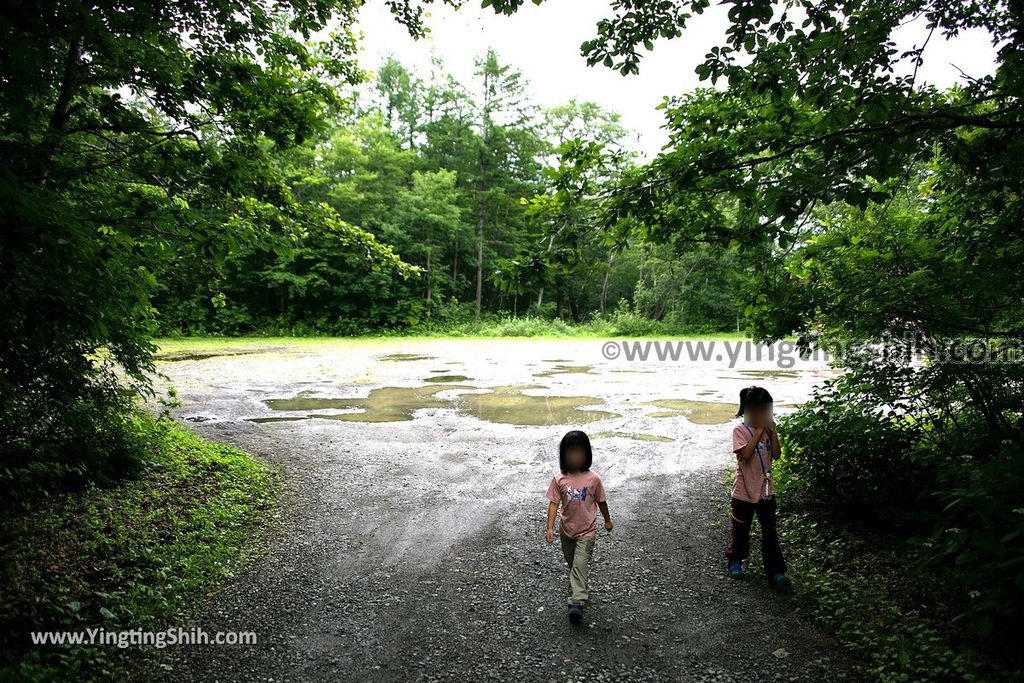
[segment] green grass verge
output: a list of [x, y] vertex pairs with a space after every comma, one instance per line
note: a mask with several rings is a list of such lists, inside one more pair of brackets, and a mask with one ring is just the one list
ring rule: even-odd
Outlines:
[[197, 336], [164, 336], [157, 340], [169, 345], [180, 339], [221, 339], [231, 342], [250, 339], [265, 342], [301, 341], [310, 343], [348, 341], [353, 342], [396, 339], [509, 338], [572, 338], [593, 339], [614, 338], [637, 339], [690, 339], [745, 340], [749, 337], [743, 332], [709, 332], [699, 328], [682, 329], [655, 321], [611, 321], [600, 319], [585, 323], [568, 323], [563, 321], [532, 317], [507, 317], [488, 317], [482, 320], [454, 324], [365, 333], [361, 335], [341, 337], [328, 334], [320, 335], [313, 333], [289, 334], [270, 331], [265, 333], [255, 332], [250, 335], [236, 336], [201, 335]]
[[910, 557], [905, 546], [895, 540], [870, 534], [862, 529], [826, 520], [816, 513], [801, 511], [780, 515], [779, 529], [794, 585], [793, 597], [811, 607], [822, 625], [865, 664], [864, 672], [870, 679], [888, 683], [927, 681], [1018, 681], [1021, 674], [1000, 668], [993, 653], [980, 652], [970, 644], [955, 620], [956, 608], [950, 604], [947, 577], [927, 571]]
[[[540, 335], [525, 337], [494, 335], [462, 336], [442, 334], [422, 335], [403, 336], [319, 337], [282, 337], [236, 336], [224, 337], [214, 336], [168, 337], [154, 338], [154, 342], [159, 348], [157, 355], [210, 351], [214, 352], [233, 351], [257, 351], [271, 347], [312, 348], [325, 345], [342, 345], [359, 346], [383, 344], [405, 341], [460, 340], [470, 341], [474, 340], [503, 339], [527, 341], [533, 339], [556, 340], [609, 339], [607, 335], [574, 335], [570, 337], [555, 335]], [[705, 334], [647, 337], [616, 337], [623, 340], [711, 341], [733, 342], [748, 341], [741, 333], [709, 333]]]
[[204, 441], [169, 419], [141, 418], [154, 433], [154, 446], [138, 478], [49, 497], [27, 512], [9, 514], [0, 523], [0, 602], [4, 609], [0, 619], [0, 680], [88, 680], [118, 678], [128, 668], [131, 651], [109, 645], [79, 646], [32, 646], [30, 631], [103, 629], [107, 632], [136, 629], [159, 631], [174, 625], [168, 621], [207, 589], [226, 577], [259, 547], [260, 533], [275, 505], [279, 483], [275, 474], [261, 461], [233, 447]]

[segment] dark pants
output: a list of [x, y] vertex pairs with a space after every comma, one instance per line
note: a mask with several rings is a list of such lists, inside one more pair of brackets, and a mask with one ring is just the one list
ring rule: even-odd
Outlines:
[[750, 534], [753, 518], [756, 512], [761, 529], [762, 543], [761, 551], [765, 574], [770, 577], [786, 571], [786, 565], [779, 545], [776, 522], [776, 505], [774, 497], [755, 504], [735, 498], [731, 498], [732, 524], [732, 542], [725, 552], [727, 558], [731, 561], [743, 561], [750, 555]]

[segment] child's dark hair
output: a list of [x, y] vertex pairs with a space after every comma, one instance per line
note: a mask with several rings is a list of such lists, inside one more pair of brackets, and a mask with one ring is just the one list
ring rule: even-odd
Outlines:
[[561, 440], [559, 447], [559, 462], [560, 468], [563, 473], [567, 472], [566, 459], [566, 454], [569, 449], [574, 448], [582, 448], [585, 453], [585, 460], [580, 471], [589, 471], [592, 464], [592, 449], [590, 441], [588, 437], [584, 432], [577, 430], [572, 430], [565, 434]]
[[736, 417], [744, 416], [745, 410], [752, 407], [760, 407], [773, 404], [773, 400], [771, 395], [765, 388], [757, 386], [752, 386], [741, 389], [739, 408]]

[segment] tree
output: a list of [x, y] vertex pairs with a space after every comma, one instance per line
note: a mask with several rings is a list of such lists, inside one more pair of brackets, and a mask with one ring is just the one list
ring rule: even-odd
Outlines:
[[[791, 245], [796, 224], [816, 207], [839, 201], [858, 207], [886, 202], [906, 179], [906, 169], [931, 158], [934, 144], [957, 146], [956, 131], [982, 131], [991, 139], [1015, 140], [1021, 127], [1022, 41], [1019, 13], [1001, 2], [949, 3], [942, 0], [920, 0], [890, 4], [841, 0], [789, 3], [756, 0], [732, 4], [724, 44], [711, 50], [696, 70], [701, 79], [728, 84], [725, 90], [706, 89], [664, 102], [671, 147], [628, 178], [609, 200], [605, 225], [633, 229], [632, 221], [641, 221], [653, 241], [726, 242], [735, 238], [751, 244], [769, 237]], [[598, 24], [598, 37], [581, 46], [589, 64], [601, 64], [630, 73], [639, 69], [638, 46], [653, 47], [653, 40], [681, 36], [692, 13], [700, 13], [710, 5], [707, 0], [642, 3], [620, 0], [611, 5], [618, 14]], [[996, 73], [976, 78], [948, 97], [915, 79], [927, 43], [936, 32], [947, 37], [978, 26], [988, 30], [999, 49]], [[930, 33], [924, 43], [902, 53], [894, 47], [893, 33], [899, 26], [922, 18]], [[522, 4], [521, 0], [487, 0], [496, 11], [511, 13]], [[723, 220], [733, 207], [740, 210], [733, 220]]]
[[[407, 244], [401, 251], [407, 260], [423, 263], [424, 275], [424, 297], [429, 307], [434, 295], [436, 255], [446, 249], [461, 224], [462, 218], [458, 200], [455, 172], [440, 170], [432, 172], [413, 171], [411, 187], [403, 191], [397, 203], [393, 218]], [[398, 240], [391, 240], [391, 244], [398, 244]]]
[[[932, 231], [942, 231], [949, 243], [933, 243], [937, 257], [962, 242], [998, 255], [1019, 253], [1022, 242], [1021, 172], [1014, 160], [1021, 150], [1024, 119], [1020, 13], [1000, 2], [964, 3], [922, 0], [893, 4], [844, 1], [786, 3], [757, 0], [732, 4], [724, 44], [711, 50], [696, 70], [700, 78], [728, 86], [722, 89], [702, 89], [664, 102], [671, 145], [648, 164], [626, 172], [621, 182], [601, 196], [599, 223], [608, 239], [623, 246], [633, 239], [685, 248], [696, 244], [735, 245], [760, 264], [763, 274], [745, 296], [746, 311], [756, 337], [771, 341], [796, 330], [807, 344], [823, 329], [847, 331], [837, 344], [855, 334], [864, 342], [884, 332], [923, 335], [933, 340], [973, 333], [1002, 337], [1020, 330], [1020, 318], [1007, 303], [1020, 295], [1013, 256], [990, 259], [985, 277], [1008, 285], [984, 294], [984, 308], [977, 305], [980, 292], [964, 283], [934, 279], [948, 302], [924, 318], [910, 300], [890, 301], [886, 292], [867, 288], [860, 296], [879, 297], [867, 311], [898, 309], [886, 317], [850, 314], [841, 326], [832, 322], [809, 291], [821, 292], [813, 278], [795, 278], [782, 264], [816, 232], [836, 226], [819, 222], [816, 211], [873, 210], [883, 233], [890, 208], [904, 192], [916, 190], [915, 168], [934, 164], [927, 200], [916, 208]], [[645, 3], [613, 2], [616, 17], [598, 24], [598, 37], [581, 46], [590, 64], [601, 63], [630, 74], [639, 68], [638, 46], [681, 35], [690, 17], [708, 6], [706, 1]], [[999, 49], [995, 70], [945, 94], [916, 80], [928, 40], [978, 27], [988, 30]], [[570, 148], [556, 179], [557, 199], [567, 207], [589, 200], [595, 188], [585, 179], [602, 160], [592, 147]], [[901, 53], [892, 35], [899, 26], [921, 18], [929, 31], [923, 43]], [[573, 250], [583, 241], [579, 234], [561, 230], [556, 238]], [[513, 12], [521, 2], [496, 0], [495, 11]], [[978, 258], [964, 251], [967, 263], [978, 264]]]
[[389, 57], [379, 69], [375, 83], [376, 89], [381, 98], [387, 127], [402, 139], [408, 148], [413, 148], [419, 129], [423, 97], [422, 86], [419, 80], [394, 57]]
[[475, 164], [472, 175], [475, 194], [476, 244], [476, 315], [479, 319], [482, 304], [485, 234], [488, 218], [495, 223], [502, 213], [509, 210], [507, 203], [515, 190], [524, 188], [523, 181], [533, 181], [536, 177], [537, 167], [535, 156], [540, 144], [536, 131], [532, 128], [530, 106], [524, 101], [524, 86], [521, 73], [501, 63], [492, 49], [476, 62], [481, 88], [475, 111]]
[[[238, 246], [289, 235], [310, 214], [297, 210], [272, 161], [274, 152], [302, 142], [321, 129], [327, 117], [344, 106], [342, 91], [361, 77], [354, 63], [355, 42], [349, 28], [361, 3], [353, 0], [323, 0], [285, 5], [250, 2], [24, 2], [4, 6], [0, 23], [0, 255], [0, 288], [6, 308], [0, 328], [0, 447], [5, 487], [49, 461], [53, 473], [77, 477], [140, 449], [131, 442], [130, 392], [148, 390], [154, 311], [149, 300], [157, 284], [153, 273], [178, 243], [192, 243], [195, 252], [221, 258]], [[414, 35], [422, 35], [421, 8], [407, 0], [394, 0], [390, 5]], [[315, 216], [360, 239], [360, 233], [325, 212]], [[332, 22], [338, 26], [327, 40], [306, 44]]]
[[[585, 283], [599, 270], [601, 279], [600, 313], [606, 313], [609, 279], [615, 254], [603, 241], [590, 239], [589, 231], [596, 221], [599, 207], [595, 197], [615, 184], [632, 164], [636, 154], [623, 144], [626, 131], [620, 126], [618, 114], [605, 110], [595, 103], [572, 100], [567, 104], [545, 111], [546, 167], [544, 172], [549, 182], [549, 191], [535, 194], [527, 203], [526, 215], [530, 244], [515, 257], [500, 260], [496, 280], [504, 290], [519, 295], [532, 288], [537, 290], [536, 308], [542, 307], [546, 286], [555, 286], [556, 316], [562, 319], [564, 299], [568, 296], [573, 319], [580, 319], [581, 304], [568, 285], [570, 279]], [[579, 162], [570, 172], [556, 166], [559, 158], [575, 159]], [[586, 284], [580, 284], [579, 295], [587, 289]]]

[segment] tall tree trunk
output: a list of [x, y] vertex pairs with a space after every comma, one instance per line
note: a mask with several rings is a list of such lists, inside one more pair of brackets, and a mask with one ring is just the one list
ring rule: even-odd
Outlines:
[[71, 102], [77, 82], [82, 53], [81, 46], [81, 39], [75, 38], [70, 42], [65, 59], [63, 75], [59, 92], [50, 119], [49, 126], [52, 131], [62, 131], [66, 123], [71, 107]]
[[486, 211], [484, 194], [488, 188], [487, 183], [487, 155], [489, 151], [491, 124], [491, 114], [493, 102], [492, 72], [488, 69], [484, 69], [483, 89], [484, 99], [482, 103], [480, 125], [481, 130], [480, 143], [477, 150], [478, 176], [476, 184], [477, 218], [477, 235], [476, 290], [475, 316], [478, 321], [481, 315], [484, 230]]
[[561, 276], [556, 276], [555, 282], [556, 294], [556, 316], [559, 320], [563, 319], [563, 293], [562, 280]]
[[458, 232], [456, 232], [454, 247], [454, 251], [452, 273], [451, 296], [457, 296], [457, 288], [458, 286], [457, 281], [459, 270], [458, 271], [459, 263], [459, 243]]
[[431, 252], [429, 248], [427, 251], [426, 270], [426, 279], [427, 283], [426, 298], [427, 303], [430, 304], [432, 297], [432, 282], [431, 259]]
[[482, 197], [482, 193], [478, 192], [477, 223], [476, 288], [475, 318], [479, 319], [481, 314], [482, 294], [482, 275], [484, 228], [484, 216], [485, 212]]
[[63, 73], [57, 97], [52, 110], [49, 122], [49, 132], [42, 153], [35, 159], [45, 184], [49, 182], [50, 170], [50, 164], [59, 147], [61, 135], [73, 110], [72, 102], [80, 79], [82, 48], [81, 38], [75, 37], [69, 44], [63, 67]]
[[603, 317], [605, 315], [607, 308], [607, 299], [609, 284], [610, 271], [614, 256], [610, 254], [603, 279], [600, 306], [600, 312]]

